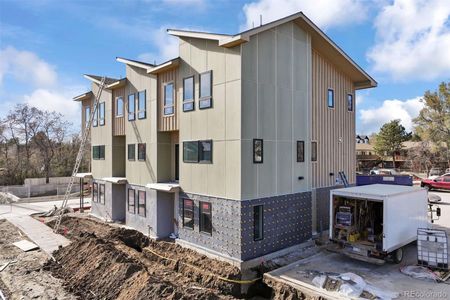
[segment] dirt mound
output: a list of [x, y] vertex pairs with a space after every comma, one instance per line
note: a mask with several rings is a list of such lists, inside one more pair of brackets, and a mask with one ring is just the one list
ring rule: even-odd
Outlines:
[[232, 279], [240, 279], [240, 270], [226, 263], [210, 259], [191, 250], [183, 248], [171, 242], [159, 241], [154, 241], [137, 231], [124, 228], [114, 227], [88, 219], [67, 217], [62, 220], [61, 228], [67, 232], [72, 241], [70, 245], [55, 252], [54, 256], [57, 262], [49, 261], [45, 267], [57, 277], [63, 279], [68, 290], [83, 299], [152, 299], [156, 298], [173, 299], [233, 299], [240, 293], [240, 285], [219, 279], [217, 275]]

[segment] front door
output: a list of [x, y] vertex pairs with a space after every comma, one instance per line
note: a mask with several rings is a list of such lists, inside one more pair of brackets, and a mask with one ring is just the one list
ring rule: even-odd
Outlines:
[[175, 180], [178, 181], [179, 179], [179, 144], [175, 144]]

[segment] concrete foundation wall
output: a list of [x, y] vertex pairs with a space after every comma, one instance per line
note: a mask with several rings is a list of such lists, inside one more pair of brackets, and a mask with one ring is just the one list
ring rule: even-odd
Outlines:
[[125, 221], [125, 185], [121, 184], [121, 185], [96, 179], [92, 181], [99, 184], [105, 184], [105, 203], [91, 201], [91, 213], [97, 216], [108, 220], [119, 221]]
[[[157, 238], [158, 236], [156, 231], [157, 225], [156, 221], [157, 209], [157, 192], [138, 185], [127, 185], [126, 192], [126, 225], [132, 227], [153, 238]], [[146, 192], [146, 216], [140, 216], [138, 213], [138, 190], [142, 190]], [[136, 206], [134, 214], [128, 211], [128, 191], [130, 188], [135, 189], [136, 194], [135, 199]]]
[[316, 221], [316, 231], [318, 232], [325, 231], [329, 229], [330, 207], [330, 191], [337, 188], [342, 188], [342, 186], [333, 186], [329, 187], [315, 189], [311, 192], [315, 193], [316, 201], [315, 199]]
[[[126, 186], [123, 184], [112, 184], [112, 194], [111, 201], [112, 201], [111, 208], [112, 208], [111, 215], [113, 220], [118, 221], [125, 221], [126, 201]], [[105, 202], [109, 200], [105, 199]]]

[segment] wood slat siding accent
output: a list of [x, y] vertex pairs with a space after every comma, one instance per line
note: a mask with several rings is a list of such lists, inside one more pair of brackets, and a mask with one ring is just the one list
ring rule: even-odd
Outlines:
[[[178, 68], [176, 68], [160, 74], [158, 74], [158, 125], [159, 131], [174, 131], [179, 130], [178, 113], [178, 90], [180, 89], [180, 85], [177, 81], [178, 73]], [[164, 116], [164, 84], [170, 82], [174, 82], [174, 114], [169, 116]]]
[[[126, 99], [125, 98], [125, 88], [119, 88], [113, 90], [112, 104], [113, 136], [124, 136], [125, 134], [125, 118], [126, 114], [125, 103]], [[117, 117], [115, 116], [116, 104], [116, 98], [121, 96], [124, 102], [124, 116], [122, 117]]]
[[[314, 188], [331, 186], [335, 185], [335, 181], [339, 171], [344, 171], [348, 179], [349, 183], [354, 183], [356, 178], [355, 122], [355, 96], [353, 83], [349, 77], [344, 74], [318, 52], [313, 49], [312, 56], [312, 141], [317, 141], [318, 157], [316, 162], [312, 162], [312, 184]], [[327, 96], [328, 92], [328, 88], [334, 89], [334, 108], [328, 108]], [[347, 106], [347, 96], [350, 92], [353, 96], [353, 111], [349, 112]], [[334, 176], [330, 176], [329, 173], [334, 173]], [[341, 136], [342, 142], [338, 142]]]

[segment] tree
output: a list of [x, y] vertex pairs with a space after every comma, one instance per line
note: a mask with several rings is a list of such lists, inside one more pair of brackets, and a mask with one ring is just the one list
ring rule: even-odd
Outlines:
[[429, 140], [438, 145], [445, 144], [447, 150], [447, 163], [450, 168], [450, 157], [448, 156], [448, 152], [450, 148], [450, 82], [446, 83], [442, 82], [439, 86], [438, 91], [432, 92], [426, 91], [423, 98], [421, 100], [424, 104], [423, 108], [420, 112], [418, 117], [413, 120], [416, 126], [415, 129], [416, 133], [420, 136], [422, 140]]
[[418, 142], [416, 146], [408, 150], [408, 158], [412, 164], [412, 169], [415, 170], [421, 171], [425, 170], [427, 174], [428, 178], [432, 167], [438, 165], [446, 159], [442, 157], [445, 152], [442, 148], [436, 145], [429, 141], [422, 141]]
[[385, 156], [391, 156], [393, 161], [393, 167], [396, 167], [395, 155], [403, 149], [403, 143], [411, 138], [411, 133], [406, 132], [405, 128], [400, 124], [400, 120], [392, 120], [381, 127], [380, 131], [377, 135], [375, 139], [374, 149], [377, 154], [382, 157]]

